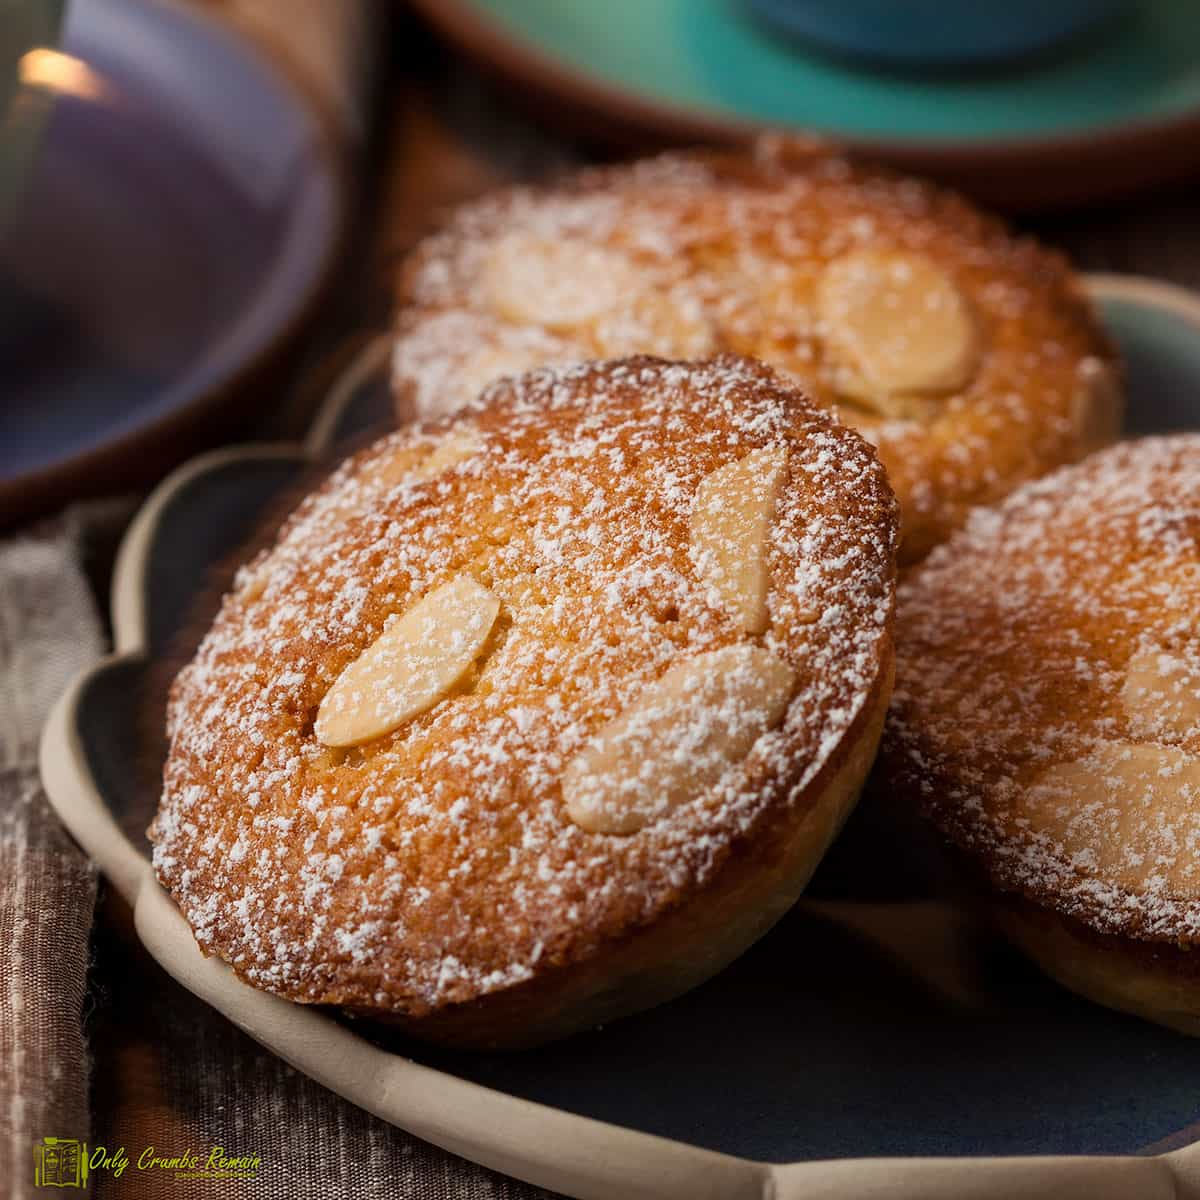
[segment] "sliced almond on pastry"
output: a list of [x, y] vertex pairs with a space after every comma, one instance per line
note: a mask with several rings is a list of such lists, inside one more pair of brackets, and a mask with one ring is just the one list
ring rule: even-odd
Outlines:
[[430, 708], [461, 680], [481, 653], [499, 613], [500, 601], [474, 579], [464, 574], [428, 594], [387, 627], [375, 642], [345, 668], [320, 705], [315, 724], [316, 739], [328, 746], [351, 746], [385, 735], [409, 719]]
[[1094, 357], [1087, 357], [1080, 362], [1077, 373], [1077, 382], [1072, 398], [1072, 418], [1082, 450], [1089, 453], [1115, 441], [1120, 433], [1124, 410], [1124, 396], [1117, 371], [1112, 365]]
[[561, 785], [568, 814], [574, 822], [592, 833], [632, 834], [662, 814], [696, 798], [718, 783], [730, 766], [745, 759], [758, 737], [782, 720], [795, 686], [795, 672], [784, 660], [756, 645], [738, 644], [701, 654], [672, 666], [660, 679], [649, 685], [633, 705], [603, 728], [566, 767]]
[[833, 388], [837, 397], [836, 410], [843, 423], [862, 432], [864, 426], [878, 425], [879, 420], [899, 420], [925, 424], [935, 419], [942, 409], [942, 400], [929, 395], [905, 394], [890, 394], [872, 389], [860, 376], [848, 369], [840, 369], [834, 373]]
[[452, 385], [446, 391], [446, 403], [436, 410], [430, 405], [424, 415], [439, 415], [457, 410], [479, 398], [488, 387], [501, 379], [515, 377], [538, 368], [564, 366], [593, 357], [584, 346], [540, 331], [521, 330], [514, 332], [513, 340], [493, 345], [484, 345], [472, 349], [454, 372]]
[[1200, 729], [1200, 664], [1194, 656], [1189, 658], [1158, 648], [1143, 648], [1129, 661], [1121, 693], [1121, 702], [1129, 719], [1132, 732], [1136, 735], [1167, 740], [1182, 740], [1195, 735]]
[[548, 364], [541, 356], [533, 352], [525, 352], [506, 347], [481, 347], [469, 356], [454, 377], [454, 403], [445, 411], [452, 411], [474, 401], [493, 383], [502, 378], [519, 375], [530, 369]]
[[673, 291], [649, 290], [632, 298], [629, 304], [610, 312], [593, 325], [592, 336], [598, 353], [606, 358], [634, 354], [652, 354], [675, 359], [692, 359], [706, 357], [717, 349], [715, 332], [701, 299], [683, 290]]
[[830, 262], [818, 282], [816, 300], [828, 353], [835, 364], [834, 379], [836, 390], [889, 416], [927, 416], [933, 410], [929, 398], [960, 390], [971, 380], [979, 357], [978, 335], [968, 302], [950, 277], [928, 258], [907, 252], [859, 249]]
[[473, 456], [482, 448], [483, 440], [478, 431], [469, 427], [461, 427], [451, 431], [431, 447], [407, 447], [375, 462], [367, 469], [374, 477], [389, 485], [396, 485], [428, 479]]
[[576, 238], [549, 239], [526, 233], [512, 233], [500, 238], [492, 248], [483, 270], [483, 287], [489, 305], [496, 314], [516, 324], [535, 324], [551, 330], [571, 331], [629, 302], [639, 289], [639, 272], [624, 254]]
[[762, 633], [768, 625], [767, 597], [769, 588], [768, 557], [769, 534], [779, 496], [787, 471], [787, 452], [783, 446], [757, 449], [741, 459], [713, 471], [699, 484], [691, 513], [690, 554], [700, 579], [712, 589], [722, 606], [745, 632]]
[[1103, 742], [1083, 759], [1049, 768], [1021, 798], [1016, 809], [1035, 831], [1057, 843], [1074, 868], [1136, 892], [1152, 890], [1185, 897], [1200, 897], [1200, 859], [1195, 845], [1184, 845], [1177, 834], [1186, 825], [1186, 815], [1200, 806], [1200, 759], [1175, 747], [1119, 741]]
[[417, 467], [414, 473], [418, 478], [430, 478], [474, 456], [482, 448], [483, 440], [478, 431], [468, 427], [452, 430], [434, 447], [432, 451]]

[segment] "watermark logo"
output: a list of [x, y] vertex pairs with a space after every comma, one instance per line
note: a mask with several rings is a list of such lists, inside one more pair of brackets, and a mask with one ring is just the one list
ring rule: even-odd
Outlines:
[[105, 1171], [114, 1179], [120, 1179], [131, 1166], [132, 1173], [153, 1172], [173, 1177], [176, 1181], [201, 1179], [216, 1180], [254, 1180], [262, 1167], [261, 1157], [253, 1153], [235, 1153], [217, 1144], [197, 1150], [166, 1151], [147, 1145], [133, 1160], [123, 1145], [112, 1151], [101, 1145], [90, 1148], [79, 1139], [45, 1137], [34, 1148], [34, 1187], [84, 1188], [90, 1176]]
[[74, 1138], [45, 1137], [34, 1147], [34, 1182], [36, 1187], [82, 1188], [86, 1186], [89, 1166], [88, 1150], [86, 1144]]

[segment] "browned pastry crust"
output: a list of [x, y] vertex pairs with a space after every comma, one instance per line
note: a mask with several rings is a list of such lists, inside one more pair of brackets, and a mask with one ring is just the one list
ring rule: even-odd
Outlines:
[[586, 170], [554, 187], [505, 190], [459, 209], [444, 231], [422, 243], [402, 273], [393, 379], [401, 418], [452, 411], [494, 377], [540, 365], [642, 352], [684, 360], [725, 350], [760, 358], [799, 381], [876, 444], [901, 503], [904, 527], [901, 562], [914, 562], [961, 524], [969, 507], [997, 500], [1019, 485], [1114, 439], [1120, 422], [1123, 389], [1113, 353], [1066, 261], [942, 189], [811, 150], [789, 153], [786, 143], [769, 142], [754, 157], [725, 153], [670, 155], [629, 165]]
[[981, 511], [905, 580], [899, 599], [897, 684], [878, 770], [882, 786], [919, 805], [998, 891], [998, 922], [1053, 975], [1093, 998], [1193, 1032], [1200, 1030], [1195, 948], [1200, 940], [1200, 661], [1200, 436], [1184, 435], [1121, 444], [1020, 490], [998, 509]]
[[713, 883], [695, 898], [666, 912], [658, 921], [613, 941], [604, 951], [577, 963], [564, 963], [514, 987], [414, 1018], [369, 1011], [360, 1013], [426, 1039], [464, 1047], [512, 1050], [541, 1044], [675, 998], [710, 978], [749, 947], [792, 907], [854, 807], [874, 758], [886, 714], [892, 679], [890, 668], [829, 760], [805, 787], [805, 797], [731, 855]]
[[[486, 1047], [530, 1044], [658, 1002], [708, 976], [748, 945], [793, 901], [851, 806], [872, 758], [890, 687], [896, 508], [882, 468], [868, 445], [762, 366], [730, 357], [688, 367], [644, 358], [537, 373], [501, 386], [457, 417], [406, 428], [352, 458], [294, 512], [274, 547], [244, 567], [204, 643], [173, 686], [162, 806], [152, 828], [156, 868], [207, 952], [219, 954], [248, 982], [301, 1002], [334, 1004], [439, 1039]], [[599, 736], [680, 664], [745, 647], [786, 666], [785, 714], [710, 786], [656, 810], [639, 827], [618, 833], [591, 830], [568, 804], [564, 781]], [[318, 741], [333, 685], [399, 627], [415, 602], [464, 577], [498, 600], [499, 614], [474, 667], [424, 710], [383, 732], [340, 747]], [[766, 628], [749, 633], [694, 553], [697, 490], [732, 466], [758, 453], [781, 454], [785, 473], [764, 544], [768, 589]], [[677, 735], [684, 740], [736, 720], [753, 699], [714, 709], [698, 693]]]
[[1193, 943], [1180, 944], [1145, 941], [1117, 934], [1105, 934], [1078, 920], [1010, 894], [994, 898], [989, 907], [993, 924], [1047, 973], [1064, 986], [1103, 1005], [1139, 1016], [1192, 1036], [1200, 1036], [1200, 956]]

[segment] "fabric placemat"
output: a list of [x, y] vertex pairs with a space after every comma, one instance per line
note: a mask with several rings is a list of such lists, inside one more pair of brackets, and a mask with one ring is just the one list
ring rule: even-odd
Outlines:
[[[195, 1195], [270, 1200], [338, 1197], [415, 1197], [445, 1200], [525, 1200], [549, 1194], [504, 1178], [412, 1137], [344, 1101], [268, 1053], [168, 977], [138, 944], [124, 903], [103, 886], [93, 937], [98, 875], [51, 811], [37, 776], [37, 743], [44, 717], [76, 672], [98, 660], [106, 640], [82, 562], [89, 547], [111, 546], [131, 507], [119, 504], [85, 507], [0, 545], [0, 998], [0, 1176], [14, 1198], [53, 1194], [135, 1197]], [[74, 1144], [128, 1163], [92, 1169], [80, 1190], [50, 1193], [36, 1185], [39, 1162], [50, 1162], [50, 1183], [64, 1177], [44, 1155]], [[229, 1157], [258, 1157], [259, 1167], [218, 1177], [205, 1169], [214, 1147]], [[141, 1155], [198, 1157], [198, 1169], [138, 1168]]]
[[82, 1027], [91, 928], [97, 885], [96, 870], [60, 825], [42, 790], [37, 769], [37, 741], [45, 715], [75, 673], [94, 662], [105, 648], [100, 624], [77, 558], [77, 535], [70, 522], [58, 522], [0, 544], [0, 997], [0, 1175], [18, 1196], [32, 1191], [35, 1148], [58, 1136], [85, 1142], [89, 1136], [89, 1061]]

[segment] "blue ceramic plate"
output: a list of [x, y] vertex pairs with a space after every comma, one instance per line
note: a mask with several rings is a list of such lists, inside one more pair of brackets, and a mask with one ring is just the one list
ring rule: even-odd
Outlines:
[[[42, 768], [48, 792], [66, 822], [133, 906], [140, 937], [169, 972], [290, 1062], [360, 1105], [420, 1135], [494, 1167], [576, 1196], [854, 1198], [870, 1194], [897, 1200], [970, 1195], [975, 1200], [1088, 1196], [1090, 1200], [1193, 1195], [1180, 1180], [1200, 1180], [1200, 1042], [1088, 1003], [1057, 987], [987, 935], [953, 902], [926, 832], [869, 803], [861, 807], [801, 902], [766, 938], [714, 980], [672, 1004], [539, 1051], [484, 1057], [377, 1040], [327, 1013], [291, 1004], [239, 984], [222, 962], [202, 958], [180, 915], [152, 878], [144, 834], [157, 791], [136, 778], [141, 713], [151, 680], [212, 572], [298, 481], [322, 446], [357, 437], [387, 420], [386, 339], [381, 339], [339, 384], [308, 447], [261, 447], [217, 452], [180, 469], [148, 502], [123, 547], [114, 594], [117, 654], [79, 679], [55, 711], [43, 741]], [[1200, 428], [1200, 300], [1161, 285], [1101, 278], [1092, 285], [1130, 367], [1131, 429]]]
[[231, 396], [231, 385], [278, 346], [310, 303], [330, 262], [342, 218], [342, 176], [327, 133], [291, 83], [200, 6], [152, 4], [131, 0], [91, 0], [71, 5], [61, 45], [32, 47], [18, 65], [23, 91], [13, 111], [42, 123], [24, 187], [14, 205], [0, 214], [0, 359], [4, 400], [0, 407], [0, 523], [61, 502], [74, 492], [130, 482], [184, 445], [182, 436]]
[[[602, 137], [737, 138], [766, 126], [819, 134], [899, 167], [946, 177], [994, 203], [1025, 208], [1082, 201], [1185, 173], [1200, 165], [1200, 5], [1188, 0], [1138, 0], [1091, 33], [1049, 54], [984, 71], [900, 72], [831, 56], [777, 33], [753, 15], [745, 0], [429, 0], [413, 0], [429, 21], [462, 48], [537, 101], [544, 120], [570, 113], [575, 123]], [[967, 8], [970, 0], [946, 0], [946, 8]], [[849, 11], [839, 11], [828, 23], [849, 22]]]

